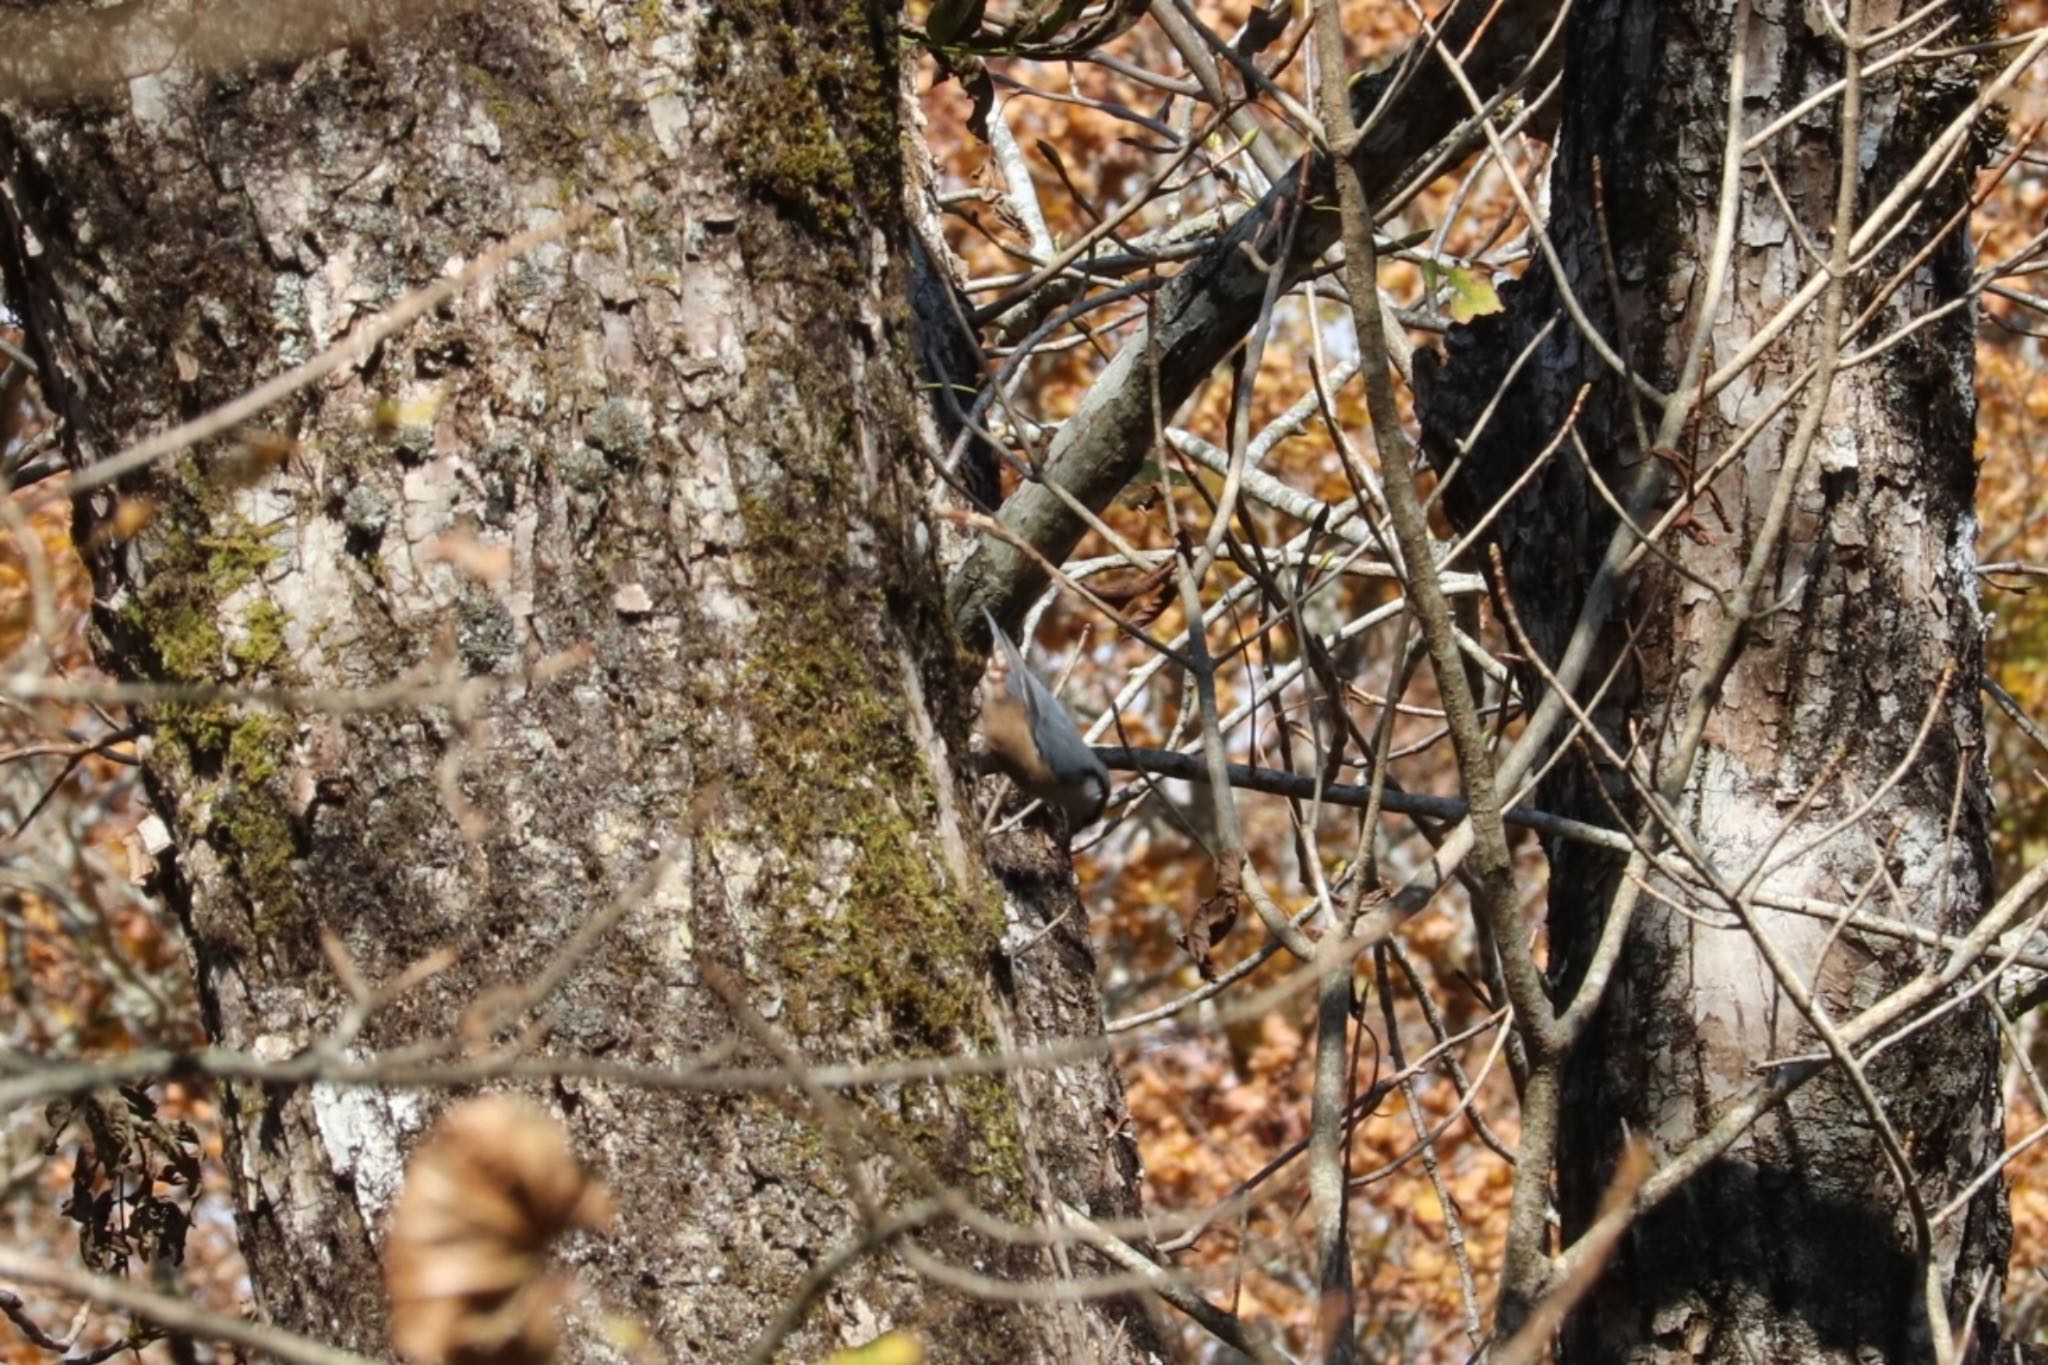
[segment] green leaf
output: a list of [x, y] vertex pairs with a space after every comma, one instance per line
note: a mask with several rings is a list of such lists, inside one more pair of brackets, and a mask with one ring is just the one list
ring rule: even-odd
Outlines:
[[1449, 312], [1455, 323], [1468, 323], [1476, 317], [1503, 311], [1503, 305], [1490, 281], [1466, 267], [1454, 266], [1447, 271], [1447, 279], [1450, 286]]

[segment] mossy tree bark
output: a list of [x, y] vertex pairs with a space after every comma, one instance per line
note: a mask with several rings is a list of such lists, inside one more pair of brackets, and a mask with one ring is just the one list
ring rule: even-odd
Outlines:
[[[263, 419], [298, 442], [285, 468], [250, 484], [220, 444], [162, 462], [118, 491], [155, 502], [156, 520], [124, 547], [95, 535], [114, 497], [82, 499], [106, 667], [133, 679], [354, 691], [412, 677], [445, 689], [436, 704], [284, 713], [219, 704], [156, 707], [147, 778], [176, 842], [162, 879], [187, 923], [208, 1029], [221, 1044], [282, 1057], [320, 1041], [350, 1002], [320, 945], [329, 930], [373, 982], [447, 946], [457, 963], [374, 1018], [351, 1055], [447, 1035], [490, 988], [527, 979], [674, 841], [674, 863], [548, 1000], [545, 1052], [674, 1065], [726, 1043], [767, 1059], [703, 982], [712, 964], [813, 1061], [991, 1049], [1100, 1028], [1086, 935], [1064, 864], [1012, 849], [1037, 898], [1008, 895], [987, 873], [962, 777], [973, 670], [948, 628], [911, 437], [916, 389], [907, 359], [894, 6], [793, 0], [784, 7], [517, 2], [426, 6], [375, 38], [255, 69], [137, 49], [128, 83], [7, 118], [6, 258], [76, 461], [85, 464], [321, 351], [457, 261], [584, 204], [594, 224], [536, 250]], [[562, 1079], [541, 1087], [620, 1202], [617, 1235], [581, 1249], [587, 1275], [681, 1359], [733, 1359], [813, 1266], [860, 1235], [838, 1148], [800, 1103]], [[371, 1353], [383, 1349], [376, 1248], [406, 1150], [439, 1093], [325, 1086], [225, 1091], [240, 1232], [262, 1308], [282, 1324]], [[1018, 1078], [984, 1077], [858, 1093], [867, 1170], [890, 1200], [923, 1194], [892, 1143], [983, 1207], [1029, 1223], [1064, 1201], [1109, 1217], [1131, 1212], [1135, 1175], [1117, 1074], [1106, 1060]], [[902, 1323], [920, 1327], [944, 1360], [1146, 1360], [1151, 1327], [1128, 1303], [1017, 1307], [921, 1279], [885, 1250], [856, 1263], [811, 1313], [791, 1348], [804, 1359]], [[945, 1219], [915, 1234], [935, 1255], [1000, 1278], [1092, 1273], [1094, 1260], [971, 1236]]]
[[[1790, 853], [1871, 800], [1858, 828], [1785, 864], [1764, 885], [1777, 896], [1856, 901], [1942, 932], [1964, 932], [1987, 906], [1989, 810], [1977, 685], [1982, 633], [1974, 578], [1972, 314], [1962, 308], [1834, 380], [1764, 590], [1677, 809], [1708, 861], [1737, 881], [1771, 848]], [[1842, 76], [1841, 43], [1799, 6], [1602, 0], [1573, 14], [1549, 228], [1586, 315], [1664, 392], [1677, 386], [1685, 338], [1702, 305], [1715, 309], [1706, 372], [1734, 358], [1794, 294], [1832, 240], [1842, 135], [1834, 97], [1744, 161], [1727, 291], [1701, 305], [1717, 217], [1732, 51], [1746, 51], [1745, 135]], [[1632, 1232], [1562, 1340], [1568, 1361], [1930, 1360], [1924, 1251], [1869, 1114], [1837, 1073], [1812, 1082]], [[1627, 1135], [1646, 1137], [1660, 1163], [1700, 1134], [1776, 1060], [1815, 1052], [1817, 1038], [1743, 929], [1697, 888], [1660, 880], [1640, 904], [1605, 1005], [1565, 1065], [1557, 1179], [1566, 1242], [1588, 1226]], [[1694, 507], [1696, 535], [1670, 535], [1630, 580], [1581, 695], [1622, 664], [1596, 715], [1607, 741], [1650, 783], [1672, 762], [1688, 700], [1729, 613], [1704, 584], [1733, 588], [1756, 542], [1811, 388], [1764, 425]], [[1557, 282], [1537, 263], [1502, 314], [1461, 330], [1420, 406], [1440, 466], [1540, 327], [1554, 323], [1446, 500], [1455, 521], [1476, 519], [1561, 429], [1582, 383], [1594, 386], [1577, 427], [1603, 479], [1621, 491], [1643, 458], [1622, 385], [1561, 313]], [[1940, 1209], [1997, 1156], [2001, 1140], [1996, 1030], [1981, 1004], [1954, 1011], [1868, 1068], [1928, 1208]], [[1509, 593], [1539, 652], [1559, 660], [1616, 519], [1568, 447], [1512, 503], [1495, 529]], [[1870, 79], [1861, 105], [1862, 211], [1878, 203], [1974, 96], [1984, 69], [1964, 55]], [[1968, 199], [1967, 163], [1933, 180], [1909, 226], [1852, 282], [1850, 319], [1902, 268], [1906, 277], [1859, 346], [1959, 298], [1970, 273], [1963, 233], [1919, 254]], [[1764, 907], [1758, 921], [1837, 1021], [1917, 975], [1934, 951]], [[1949, 1318], [1991, 1348], [2010, 1229], [1996, 1180], [1936, 1229], [1930, 1254]], [[1707, 463], [1774, 406], [1820, 353], [1821, 309], [1804, 309], [1757, 365], [1707, 400], [1683, 434], [1675, 463]], [[1550, 969], [1561, 1000], [1583, 979], [1620, 879], [1613, 855], [1564, 844], [1550, 848]], [[1583, 744], [1542, 785], [1541, 806], [1595, 822], [1643, 807], [1618, 768]], [[1603, 174], [1614, 270], [1602, 261], [1595, 175]], [[1988, 32], [1989, 5], [1964, 5], [1964, 29]]]

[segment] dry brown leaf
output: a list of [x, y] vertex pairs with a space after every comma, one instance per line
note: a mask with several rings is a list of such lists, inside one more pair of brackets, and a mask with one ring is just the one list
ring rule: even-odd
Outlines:
[[536, 1365], [551, 1359], [560, 1340], [557, 1313], [567, 1289], [566, 1277], [549, 1269], [546, 1252], [557, 1237], [571, 1230], [602, 1228], [612, 1216], [612, 1199], [580, 1168], [561, 1124], [529, 1102], [508, 1096], [489, 1096], [462, 1102], [444, 1115], [432, 1137], [412, 1156], [384, 1252], [393, 1346], [420, 1365]]

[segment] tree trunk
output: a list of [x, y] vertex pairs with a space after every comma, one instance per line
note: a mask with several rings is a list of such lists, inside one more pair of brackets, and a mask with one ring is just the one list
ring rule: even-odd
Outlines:
[[[351, 1005], [324, 931], [373, 984], [448, 946], [456, 964], [376, 1013], [348, 1055], [548, 1023], [540, 1054], [678, 1067], [727, 1044], [740, 1065], [776, 1062], [736, 1014], [754, 1013], [815, 1063], [979, 1051], [1100, 1030], [1087, 935], [1064, 857], [1032, 833], [1010, 849], [1011, 897], [987, 878], [963, 774], [974, 667], [948, 627], [912, 436], [915, 404], [903, 297], [897, 41], [893, 5], [752, 7], [532, 1], [461, 11], [422, 5], [404, 27], [257, 69], [137, 48], [125, 83], [5, 123], [7, 275], [80, 465], [239, 394], [364, 326], [381, 308], [505, 238], [594, 205], [593, 224], [536, 249], [259, 419], [297, 444], [273, 476], [243, 478], [254, 446], [226, 440], [162, 461], [120, 489], [156, 507], [138, 539], [112, 547], [107, 493], [80, 499], [81, 541], [95, 550], [103, 663], [119, 677], [338, 692], [411, 680], [432, 698], [284, 712], [205, 700], [154, 706], [147, 780], [177, 843], [162, 875], [189, 932], [208, 1029], [220, 1044], [279, 1059], [321, 1042]], [[892, 1207], [945, 1187], [1028, 1228], [1066, 1202], [1109, 1218], [1134, 1210], [1135, 1165], [1117, 1072], [1105, 1058], [1042, 1072], [850, 1091], [861, 1122], [848, 1134], [786, 1095], [650, 1090], [587, 1075], [544, 1085], [623, 1213], [611, 1239], [578, 1248], [587, 1278], [680, 1359], [736, 1359], [814, 1266], [861, 1237], [849, 1165]], [[378, 1244], [406, 1151], [439, 1097], [390, 1087], [230, 1085], [225, 1106], [242, 1241], [263, 1311], [326, 1341], [381, 1352]], [[965, 1273], [936, 1284], [886, 1250], [857, 1260], [811, 1310], [790, 1349], [801, 1359], [912, 1324], [946, 1361], [1155, 1359], [1151, 1326], [1129, 1300], [1020, 1308]], [[942, 1262], [996, 1280], [1101, 1273], [1094, 1259], [985, 1237], [943, 1217], [910, 1235]], [[543, 1007], [493, 1018], [478, 1003], [505, 1003], [643, 875], [653, 886], [566, 974]], [[706, 984], [743, 982], [744, 1012]]]
[[[1738, 884], [1760, 858], [1793, 852], [1852, 815], [1851, 827], [1786, 864], [1763, 883], [1774, 898], [1817, 897], [1948, 933], [1966, 930], [1987, 906], [1989, 815], [1977, 683], [1982, 632], [1974, 579], [1972, 313], [1962, 308], [1868, 363], [1836, 374], [1744, 642], [1709, 714], [1696, 764], [1679, 754], [1684, 718], [1814, 391], [1809, 383], [1692, 506], [1692, 534], [1668, 535], [1629, 580], [1579, 695], [1620, 667], [1594, 718], [1640, 781], [1585, 743], [1564, 755], [1536, 797], [1544, 808], [1591, 821], [1644, 823], [1643, 789], [1681, 764], [1680, 822], [1710, 863]], [[1734, 358], [1810, 274], [1834, 237], [1842, 101], [1831, 98], [1744, 162], [1728, 289], [1703, 302], [1715, 236], [1731, 52], [1744, 45], [1744, 136], [1843, 74], [1842, 49], [1809, 7], [1604, 0], [1573, 15], [1550, 225], [1569, 286], [1594, 326], [1663, 392], [1679, 387], [1687, 328], [1702, 307], [1715, 309], [1705, 375]], [[1922, 1248], [1875, 1122], [1838, 1070], [1806, 1086], [1633, 1231], [1564, 1335], [1570, 1361], [1928, 1360], [1928, 1270], [1950, 1321], [1992, 1348], [2009, 1232], [2000, 1182], [1992, 1180]], [[1567, 1245], [1591, 1222], [1627, 1135], [1644, 1137], [1660, 1162], [1703, 1132], [1771, 1065], [1819, 1050], [1817, 1034], [1724, 901], [1666, 877], [1651, 880], [1598, 1016], [1564, 1063], [1557, 1193]], [[1646, 457], [1620, 383], [1561, 311], [1557, 284], [1538, 260], [1501, 314], [1462, 329], [1420, 407], [1440, 468], [1540, 327], [1555, 322], [1449, 489], [1451, 517], [1470, 525], [1561, 430], [1582, 383], [1594, 386], [1577, 425], [1594, 466], [1619, 496]], [[1998, 1155], [2001, 1137], [1995, 1023], [1972, 1003], [1867, 1066], [1927, 1210], [1939, 1210]], [[1495, 525], [1508, 596], [1542, 658], [1559, 661], [1616, 520], [1567, 444]], [[1935, 950], [1760, 906], [1755, 921], [1837, 1022], [1940, 960]], [[1860, 210], [1876, 205], [1977, 91], [1968, 58], [1868, 78], [1862, 98]], [[1936, 177], [1910, 226], [1847, 289], [1850, 320], [1898, 269], [1908, 274], [1859, 346], [1962, 295], [1969, 276], [1963, 233], [1914, 258], [1968, 198], [1967, 164]], [[1763, 359], [1694, 413], [1671, 463], [1705, 465], [1778, 402], [1820, 353], [1822, 304], [1804, 310]], [[1562, 843], [1550, 848], [1549, 963], [1560, 1000], [1578, 989], [1622, 882], [1614, 854]], [[1595, 175], [1603, 176], [1614, 269], [1603, 264]], [[1797, 229], [1758, 166], [1774, 170]]]

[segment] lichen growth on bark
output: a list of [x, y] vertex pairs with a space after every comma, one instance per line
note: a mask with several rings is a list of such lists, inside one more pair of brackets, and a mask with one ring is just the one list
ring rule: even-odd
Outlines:
[[[185, 464], [147, 536], [153, 563], [148, 581], [120, 610], [118, 624], [141, 675], [168, 682], [227, 688], [288, 684], [297, 679], [286, 658], [287, 613], [271, 598], [261, 595], [243, 607], [234, 637], [224, 628], [228, 599], [259, 581], [282, 554], [263, 530], [235, 511], [195, 463]], [[290, 867], [297, 851], [290, 821], [273, 781], [280, 774], [292, 739], [292, 723], [275, 711], [219, 700], [167, 703], [153, 713], [155, 763], [182, 766], [210, 816], [204, 833], [240, 865], [253, 900], [268, 914], [292, 913], [300, 902]]]

